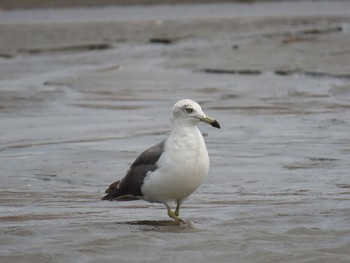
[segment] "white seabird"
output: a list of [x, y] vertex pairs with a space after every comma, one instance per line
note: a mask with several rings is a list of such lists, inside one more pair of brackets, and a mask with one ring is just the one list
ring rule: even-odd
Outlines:
[[[203, 137], [197, 126], [200, 121], [211, 125], [220, 129], [219, 123], [214, 119], [203, 112], [200, 106], [197, 102], [188, 99], [184, 99], [177, 102], [172, 109], [171, 126], [171, 131], [168, 138], [143, 152], [133, 163], [127, 173], [122, 179], [112, 183], [106, 191], [107, 195], [102, 198], [104, 200], [114, 200], [121, 201], [141, 199], [154, 203], [161, 203], [165, 205], [167, 209], [168, 216], [177, 221], [182, 221], [179, 217], [179, 209], [184, 200], [189, 196], [201, 185], [208, 173], [209, 167], [209, 157]], [[172, 201], [177, 204], [175, 212], [173, 212], [170, 207]]]

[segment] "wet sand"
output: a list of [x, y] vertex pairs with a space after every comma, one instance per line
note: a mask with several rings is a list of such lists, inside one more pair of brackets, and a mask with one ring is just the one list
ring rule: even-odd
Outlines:
[[[332, 8], [325, 3], [304, 2], [174, 6], [128, 7], [129, 17], [112, 16], [124, 13], [122, 7], [107, 9], [81, 9], [76, 15], [68, 9], [15, 11], [0, 14], [0, 169], [1, 186], [0, 227], [1, 235], [0, 262], [189, 262], [350, 262], [350, 181], [349, 177], [350, 141], [349, 137], [350, 123], [350, 2], [330, 1]], [[140, 201], [123, 203], [99, 201], [107, 185], [124, 174], [130, 164], [141, 151], [165, 138], [169, 130], [168, 120], [172, 104], [180, 98], [191, 98], [199, 101], [205, 111], [220, 122], [222, 130], [201, 125], [211, 159], [210, 175], [202, 187], [185, 202], [181, 214], [186, 223], [177, 225], [169, 221], [163, 206]], [[212, 15], [199, 10], [215, 10]], [[230, 8], [241, 12], [230, 14]]]

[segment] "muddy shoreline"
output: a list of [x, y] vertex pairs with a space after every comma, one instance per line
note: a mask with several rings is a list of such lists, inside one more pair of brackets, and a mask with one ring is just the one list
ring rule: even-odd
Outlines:
[[[122, 6], [145, 5], [156, 5], [163, 4], [161, 5], [182, 4], [195, 4], [214, 3], [212, 2], [219, 3], [221, 2], [224, 3], [229, 1], [225, 0], [219, 1], [205, 0], [144, 0], [77, 0], [73, 2], [67, 0], [55, 1], [33, 0], [3, 0], [0, 4], [0, 8], [7, 10], [22, 9], [50, 8], [63, 8], [86, 7], [92, 7], [115, 6]], [[247, 3], [266, 2], [271, 0], [235, 0], [230, 3]], [[283, 2], [283, 0], [279, 0], [276, 2]]]
[[[350, 262], [350, 237], [349, 222], [350, 190], [349, 172], [350, 88], [350, 24], [349, 3], [345, 1], [287, 2], [277, 3], [156, 6], [149, 7], [67, 10], [20, 10], [0, 13], [0, 199], [1, 262], [163, 262], [170, 259], [174, 262], [253, 262]], [[190, 98], [199, 102], [204, 110], [219, 121], [222, 127], [219, 132], [203, 125], [199, 127], [204, 134], [211, 161], [210, 175], [201, 188], [183, 204], [182, 216], [187, 223], [179, 226], [169, 221], [162, 205], [152, 204], [141, 201], [122, 203], [100, 201], [108, 184], [121, 177], [140, 152], [164, 139], [168, 135], [170, 110], [174, 102], [182, 98]]]

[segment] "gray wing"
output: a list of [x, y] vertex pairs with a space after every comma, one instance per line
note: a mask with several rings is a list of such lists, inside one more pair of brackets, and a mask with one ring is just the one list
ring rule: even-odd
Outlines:
[[137, 166], [146, 165], [156, 165], [156, 164], [159, 159], [161, 155], [164, 151], [165, 140], [163, 140], [163, 141], [152, 147], [146, 150], [138, 156], [131, 166], [130, 169], [136, 168]]
[[104, 200], [134, 200], [139, 198], [143, 196], [141, 189], [144, 179], [149, 171], [153, 171], [157, 169], [157, 163], [160, 157], [164, 151], [164, 147], [166, 140], [165, 140], [160, 143], [148, 149], [139, 155], [130, 167], [130, 168], [126, 175], [122, 179], [111, 184], [106, 191], [107, 195], [102, 198]]

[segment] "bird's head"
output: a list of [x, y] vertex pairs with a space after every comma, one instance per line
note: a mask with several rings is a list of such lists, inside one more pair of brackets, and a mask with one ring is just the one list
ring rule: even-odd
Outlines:
[[203, 122], [209, 124], [214, 127], [216, 128], [220, 128], [220, 126], [218, 122], [214, 119], [203, 112], [200, 105], [196, 102], [192, 100], [188, 99], [184, 99], [175, 103], [175, 104], [172, 110], [172, 119], [171, 117], [172, 122], [176, 122], [189, 123], [196, 124], [199, 122]]

